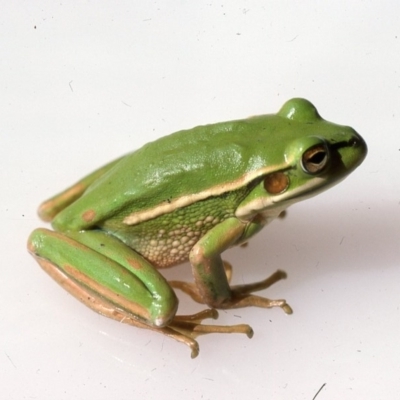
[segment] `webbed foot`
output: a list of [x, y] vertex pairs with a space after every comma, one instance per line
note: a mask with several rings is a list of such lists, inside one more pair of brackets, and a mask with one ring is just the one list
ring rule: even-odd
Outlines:
[[209, 318], [214, 319], [218, 319], [218, 312], [214, 309], [207, 309], [192, 315], [187, 315], [175, 316], [168, 326], [164, 327], [154, 327], [132, 318], [123, 316], [120, 322], [126, 323], [134, 326], [152, 330], [161, 333], [186, 345], [191, 349], [191, 358], [197, 357], [199, 353], [199, 344], [195, 339], [201, 335], [213, 333], [240, 333], [245, 334], [248, 338], [252, 337], [254, 332], [250, 326], [246, 324], [230, 325], [212, 325], [202, 324], [202, 321]]

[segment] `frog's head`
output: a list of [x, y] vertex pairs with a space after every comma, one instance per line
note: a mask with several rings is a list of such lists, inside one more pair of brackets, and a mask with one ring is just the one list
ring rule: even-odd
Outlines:
[[356, 131], [350, 127], [334, 124], [321, 118], [316, 109], [310, 102], [304, 99], [296, 98], [285, 103], [277, 115], [280, 123], [287, 126], [277, 141], [280, 154], [276, 156], [274, 167], [263, 176], [259, 186], [242, 205], [238, 212], [238, 216], [250, 215], [257, 211], [265, 211], [267, 215], [273, 215], [275, 210], [283, 209], [296, 202], [313, 196], [333, 186], [345, 178], [357, 167], [362, 163], [367, 153], [366, 143]]
[[[289, 141], [284, 153], [285, 163], [287, 167], [285, 171], [274, 172], [267, 177], [265, 185], [267, 190], [274, 176], [287, 183], [281, 185], [279, 196], [281, 201], [297, 201], [314, 195], [336, 184], [346, 177], [357, 167], [362, 163], [367, 153], [367, 147], [365, 142], [359, 134], [352, 128], [331, 123], [321, 118], [316, 109], [310, 102], [304, 99], [297, 98], [287, 101], [277, 114], [295, 125], [295, 137]], [[277, 190], [276, 186], [272, 191]], [[282, 175], [286, 176], [285, 180]]]

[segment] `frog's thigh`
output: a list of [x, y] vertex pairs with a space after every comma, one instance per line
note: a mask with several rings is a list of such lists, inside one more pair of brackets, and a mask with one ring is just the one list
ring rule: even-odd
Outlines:
[[60, 233], [44, 229], [37, 229], [31, 234], [28, 245], [30, 251], [37, 259], [39, 263], [51, 276], [74, 296], [99, 313], [118, 319], [114, 314], [138, 319], [143, 322], [158, 326], [166, 326], [175, 315], [178, 303], [175, 294], [163, 276], [150, 264], [134, 251], [115, 238], [101, 231], [91, 231]]

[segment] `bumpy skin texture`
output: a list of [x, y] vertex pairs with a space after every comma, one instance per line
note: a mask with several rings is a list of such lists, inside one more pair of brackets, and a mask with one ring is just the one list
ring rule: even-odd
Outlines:
[[[196, 284], [173, 283], [198, 301], [220, 308], [244, 307], [250, 305], [265, 307], [279, 306], [289, 313], [290, 307], [283, 301], [272, 301], [250, 293], [268, 286], [280, 276], [254, 284], [231, 288], [220, 254], [229, 247], [245, 242], [289, 206], [297, 201], [310, 197], [332, 186], [344, 178], [360, 164], [366, 155], [366, 143], [352, 128], [331, 123], [321, 118], [313, 105], [304, 99], [292, 99], [276, 114], [204, 126], [177, 132], [148, 144], [92, 173], [62, 193], [42, 204], [39, 212], [43, 219], [51, 221], [55, 232], [39, 229], [30, 236], [29, 247], [44, 269], [59, 283], [90, 307], [110, 317], [139, 326], [158, 330], [190, 345], [193, 349], [198, 345], [186, 338], [193, 336], [193, 329], [182, 336], [182, 328], [175, 330], [177, 302], [174, 291], [156, 269], [172, 266], [190, 259]], [[199, 329], [202, 317], [191, 322]], [[244, 331], [235, 327], [232, 331]]]
[[145, 221], [136, 225], [129, 225], [121, 224], [119, 218], [109, 220], [104, 223], [104, 229], [111, 232], [148, 259], [151, 263], [159, 268], [168, 267], [186, 261], [193, 246], [212, 228], [227, 219], [235, 216], [235, 211], [249, 190], [245, 188], [224, 194], [217, 197], [210, 197], [156, 218]]

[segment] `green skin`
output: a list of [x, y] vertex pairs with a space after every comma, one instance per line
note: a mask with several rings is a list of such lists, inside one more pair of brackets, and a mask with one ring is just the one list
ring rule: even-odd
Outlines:
[[[77, 298], [99, 313], [129, 324], [162, 332], [190, 346], [194, 357], [198, 352], [198, 344], [194, 339], [198, 334], [213, 332], [242, 332], [252, 336], [251, 328], [246, 325], [225, 326], [205, 325], [201, 323], [204, 318], [215, 317], [214, 310], [182, 318], [175, 315], [179, 303], [172, 287], [182, 289], [196, 300], [214, 308], [224, 309], [251, 306], [268, 308], [278, 306], [288, 313], [292, 311], [284, 300], [271, 300], [251, 294], [285, 277], [280, 271], [260, 283], [232, 287], [229, 283], [231, 267], [221, 259], [221, 253], [233, 246], [244, 243], [290, 205], [325, 190], [342, 180], [362, 162], [367, 152], [366, 143], [352, 128], [331, 123], [321, 118], [313, 105], [305, 99], [292, 99], [286, 103], [277, 114], [203, 126], [177, 132], [150, 143], [94, 172], [65, 191], [42, 204], [38, 212], [44, 221], [52, 221], [53, 231], [39, 228], [31, 234], [28, 247], [45, 271]], [[187, 261], [191, 262], [195, 283], [168, 282], [157, 270]]]

